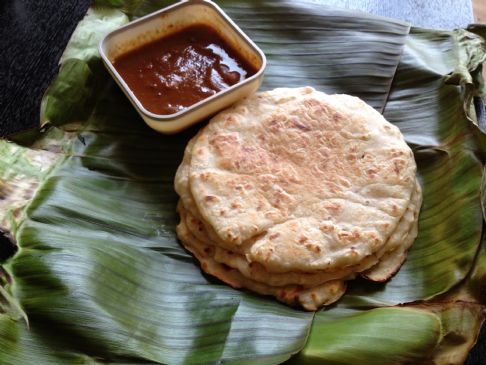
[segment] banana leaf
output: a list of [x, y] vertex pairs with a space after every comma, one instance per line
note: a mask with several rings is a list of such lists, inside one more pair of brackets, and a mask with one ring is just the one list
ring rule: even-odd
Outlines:
[[[177, 196], [171, 185], [185, 145], [200, 125], [175, 136], [163, 136], [149, 130], [102, 67], [95, 47], [103, 34], [131, 20], [166, 5], [169, 1], [97, 0], [77, 28], [62, 57], [60, 72], [43, 98], [41, 114], [43, 127], [0, 142], [0, 227], [12, 237], [19, 250], [0, 267], [0, 364], [282, 364], [462, 364], [473, 345], [485, 316], [486, 238], [482, 238], [484, 189], [483, 169], [486, 142], [472, 104], [473, 97], [484, 95], [480, 64], [486, 59], [485, 39], [466, 30], [440, 31], [412, 28], [405, 22], [325, 7], [313, 1], [219, 1], [220, 6], [262, 47], [269, 60], [262, 89], [309, 85], [326, 92], [349, 93], [363, 98], [401, 129], [415, 154], [424, 195], [417, 239], [400, 271], [387, 283], [352, 282], [347, 294], [336, 305], [311, 313], [281, 305], [270, 298], [231, 288], [201, 273], [195, 260], [178, 243], [175, 233]], [[477, 26], [470, 30], [482, 34]]]

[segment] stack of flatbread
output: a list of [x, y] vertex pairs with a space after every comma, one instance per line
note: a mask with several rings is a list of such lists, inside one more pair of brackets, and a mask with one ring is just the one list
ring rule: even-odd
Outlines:
[[235, 288], [246, 288], [262, 294], [275, 296], [279, 301], [313, 310], [336, 301], [345, 293], [346, 281], [360, 275], [372, 281], [385, 281], [399, 269], [416, 236], [421, 197], [421, 189], [416, 178], [416, 166], [413, 155], [398, 128], [388, 122], [376, 111], [358, 98], [346, 95], [329, 95], [307, 87], [293, 89], [283, 88], [254, 95], [215, 116], [187, 145], [183, 160], [175, 177], [175, 188], [180, 197], [178, 209], [181, 219], [176, 231], [184, 246], [198, 259], [203, 270]]

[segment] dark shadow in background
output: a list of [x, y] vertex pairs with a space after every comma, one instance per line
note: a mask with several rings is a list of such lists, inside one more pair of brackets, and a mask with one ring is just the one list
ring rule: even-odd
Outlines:
[[60, 1], [16, 0], [0, 0], [0, 137], [5, 136], [29, 128], [37, 126], [39, 122], [40, 101], [47, 87], [58, 71], [58, 61], [70, 37], [78, 22], [85, 14], [90, 4], [90, 0], [64, 0]]

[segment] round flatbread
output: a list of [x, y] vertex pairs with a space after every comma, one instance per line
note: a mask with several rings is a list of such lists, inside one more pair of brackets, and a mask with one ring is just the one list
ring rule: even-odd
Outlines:
[[278, 89], [254, 96], [214, 118], [194, 140], [189, 168], [189, 189], [199, 213], [223, 242], [234, 248], [253, 237], [258, 236], [247, 254], [251, 261], [259, 262], [272, 272], [327, 270], [356, 264], [381, 249], [405, 212], [415, 185], [416, 165], [411, 151], [397, 128], [388, 122], [377, 112], [358, 98], [345, 95], [327, 95], [310, 88]]
[[274, 286], [279, 286], [293, 284], [301, 285], [308, 287], [318, 285], [330, 280], [343, 279], [348, 280], [354, 278], [355, 274], [365, 271], [365, 275], [369, 280], [378, 281], [384, 281], [390, 278], [398, 269], [405, 258], [406, 253], [417, 234], [417, 218], [421, 202], [421, 193], [420, 186], [418, 182], [412, 195], [410, 203], [404, 215], [384, 247], [379, 252], [364, 259], [357, 265], [347, 267], [331, 272], [321, 271], [311, 272], [295, 272], [273, 273], [267, 271], [260, 263], [248, 261], [245, 255], [227, 250], [214, 243], [205, 232], [206, 228], [204, 223], [190, 214], [181, 203], [178, 208], [181, 218], [192, 235], [205, 244], [207, 252], [217, 262], [238, 270], [242, 275], [255, 281]]
[[175, 178], [175, 188], [181, 199], [178, 208], [181, 218], [177, 233], [185, 247], [197, 257], [204, 271], [237, 288], [245, 287], [258, 293], [272, 295], [284, 302], [311, 310], [332, 303], [344, 293], [346, 281], [360, 274], [369, 280], [386, 281], [399, 269], [417, 234], [418, 218], [422, 198], [420, 186], [415, 177], [416, 167], [412, 152], [398, 129], [360, 99], [346, 95], [328, 95], [308, 88], [279, 89], [255, 95], [214, 117], [188, 144]]
[[280, 301], [293, 306], [300, 305], [306, 310], [313, 311], [324, 305], [329, 305], [335, 302], [345, 293], [346, 285], [344, 281], [340, 280], [329, 281], [323, 284], [315, 286], [311, 288], [305, 288], [299, 285], [273, 286], [254, 281], [244, 276], [238, 271], [216, 261], [207, 253], [210, 251], [204, 243], [199, 241], [192, 235], [183, 221], [177, 227], [177, 233], [186, 248], [197, 258], [201, 265], [203, 271], [219, 279], [234, 288], [246, 288], [263, 295], [272, 295]]
[[420, 209], [422, 202], [422, 191], [419, 183], [417, 181], [416, 189], [412, 196], [409, 206], [396, 229], [390, 238], [378, 263], [361, 274], [364, 277], [369, 280], [381, 282], [389, 280], [399, 269], [405, 260], [408, 252], [418, 234], [418, 220]]

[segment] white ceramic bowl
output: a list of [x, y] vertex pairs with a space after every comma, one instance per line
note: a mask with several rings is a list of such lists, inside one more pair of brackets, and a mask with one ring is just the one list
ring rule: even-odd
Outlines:
[[[136, 20], [110, 33], [100, 42], [99, 51], [103, 61], [108, 70], [147, 124], [156, 131], [169, 134], [178, 132], [197, 122], [207, 118], [237, 101], [255, 92], [261, 84], [266, 63], [265, 55], [254, 43], [217, 5], [210, 1], [204, 0], [193, 0], [191, 1], [183, 1]], [[141, 46], [195, 24], [208, 25], [213, 29], [248, 62], [258, 70], [256, 74], [232, 86], [194, 104], [176, 113], [168, 115], [155, 114], [147, 110], [137, 98], [113, 65], [113, 61], [119, 56]]]

